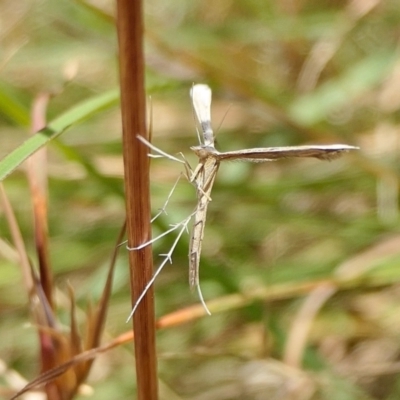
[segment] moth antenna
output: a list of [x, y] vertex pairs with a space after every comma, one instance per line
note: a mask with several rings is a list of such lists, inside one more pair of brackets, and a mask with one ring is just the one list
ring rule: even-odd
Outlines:
[[222, 118], [216, 130], [216, 135], [219, 132], [222, 126], [222, 125], [226, 118], [228, 114], [232, 107], [232, 103], [231, 105], [230, 103]]

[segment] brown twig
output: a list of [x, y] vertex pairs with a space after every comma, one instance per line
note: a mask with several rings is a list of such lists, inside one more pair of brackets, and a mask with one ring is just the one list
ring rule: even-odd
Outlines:
[[[125, 179], [128, 243], [129, 247], [136, 247], [141, 244], [148, 241], [151, 235], [150, 218], [149, 173], [149, 160], [147, 154], [148, 150], [137, 138], [137, 134], [146, 137], [144, 75], [143, 34], [143, 13], [141, 1], [117, 0], [117, 23], [119, 47], [120, 75]], [[153, 292], [152, 287], [141, 302], [133, 318], [135, 338], [135, 352], [137, 384], [137, 399], [142, 400], [150, 400], [157, 399], [157, 367], [155, 345], [155, 325]], [[150, 245], [138, 250], [129, 252], [132, 301], [133, 305], [152, 276], [152, 249]]]

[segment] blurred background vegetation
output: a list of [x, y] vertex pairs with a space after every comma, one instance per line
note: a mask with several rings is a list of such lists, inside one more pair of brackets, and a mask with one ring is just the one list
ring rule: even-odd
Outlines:
[[[226, 163], [221, 165], [209, 208], [200, 272], [204, 298], [222, 306], [229, 295], [240, 294], [224, 311], [158, 332], [160, 394], [163, 399], [398, 399], [400, 395], [400, 315], [398, 308], [400, 297], [399, 165], [400, 111], [400, 8], [397, 0], [302, 1], [221, 0], [217, 1], [145, 1], [147, 92], [151, 99], [154, 144], [170, 154], [183, 153], [193, 167], [197, 161], [188, 148], [198, 143], [188, 91], [193, 83], [207, 83], [213, 88], [213, 122], [220, 150], [316, 143], [344, 143], [361, 146], [361, 150], [328, 163], [317, 160], [288, 160], [266, 164]], [[49, 121], [80, 102], [118, 88], [117, 44], [113, 1], [32, 0], [21, 1], [3, 0], [0, 4], [1, 63], [0, 102], [0, 159], [18, 146], [30, 135], [26, 115], [38, 93], [53, 93], [48, 109]], [[60, 324], [69, 325], [68, 281], [74, 289], [78, 305], [84, 309], [89, 299], [96, 301], [101, 296], [113, 248], [124, 219], [120, 111], [116, 103], [83, 122], [75, 124], [48, 146], [49, 238]], [[0, 359], [28, 380], [38, 376], [38, 341], [21, 284], [21, 272], [3, 212], [0, 216]], [[96, 399], [125, 399], [134, 391], [132, 346], [122, 346], [97, 358], [89, 380]], [[167, 265], [155, 284], [158, 317], [198, 302], [198, 297], [188, 289], [188, 235], [184, 235], [173, 256], [173, 265]], [[124, 323], [130, 311], [127, 255], [124, 249], [119, 255], [104, 337], [104, 342], [131, 328]], [[3, 182], [33, 261], [35, 254], [31, 203], [24, 165]], [[154, 223], [155, 236], [186, 217], [195, 208], [195, 189], [182, 178], [163, 216]], [[182, 168], [170, 160], [155, 159], [151, 167], [153, 213], [163, 205]], [[174, 234], [154, 244], [155, 266], [174, 241]]]

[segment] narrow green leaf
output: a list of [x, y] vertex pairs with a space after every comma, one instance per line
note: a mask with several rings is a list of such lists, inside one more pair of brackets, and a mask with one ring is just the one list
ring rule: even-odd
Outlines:
[[1, 85], [0, 90], [0, 110], [2, 115], [7, 119], [17, 124], [18, 125], [28, 127], [30, 119], [29, 112], [25, 106], [18, 100], [14, 93], [11, 92], [9, 88], [4, 85]]
[[119, 90], [113, 90], [96, 97], [86, 100], [72, 108], [53, 120], [48, 125], [31, 137], [0, 161], [0, 181], [2, 181], [24, 161], [51, 140], [57, 137], [72, 125], [80, 122], [103, 110], [108, 109], [117, 104], [119, 100]]

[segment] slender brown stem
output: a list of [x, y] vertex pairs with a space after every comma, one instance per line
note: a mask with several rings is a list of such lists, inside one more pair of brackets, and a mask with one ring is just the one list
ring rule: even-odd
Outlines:
[[[119, 47], [121, 98], [123, 133], [125, 180], [127, 219], [128, 247], [136, 247], [149, 240], [151, 235], [150, 218], [149, 169], [148, 148], [137, 139], [137, 134], [147, 138], [145, 118], [144, 63], [143, 46], [143, 13], [141, 0], [117, 0], [117, 23]], [[156, 400], [158, 395], [157, 384], [157, 365], [155, 345], [155, 326], [153, 288], [151, 288], [141, 302], [133, 318], [135, 341], [136, 369], [138, 400]], [[142, 249], [129, 252], [132, 301], [133, 305], [152, 276], [152, 251], [151, 246], [147, 246]]]
[[[54, 289], [52, 271], [49, 253], [48, 235], [47, 186], [47, 149], [44, 147], [30, 157], [27, 164], [27, 170], [33, 204], [33, 208], [35, 231], [35, 238], [40, 274], [40, 282], [50, 307], [54, 310], [53, 291]], [[50, 97], [50, 93], [40, 93], [35, 99], [32, 109], [32, 133], [37, 132], [46, 125], [46, 115], [47, 107]]]

